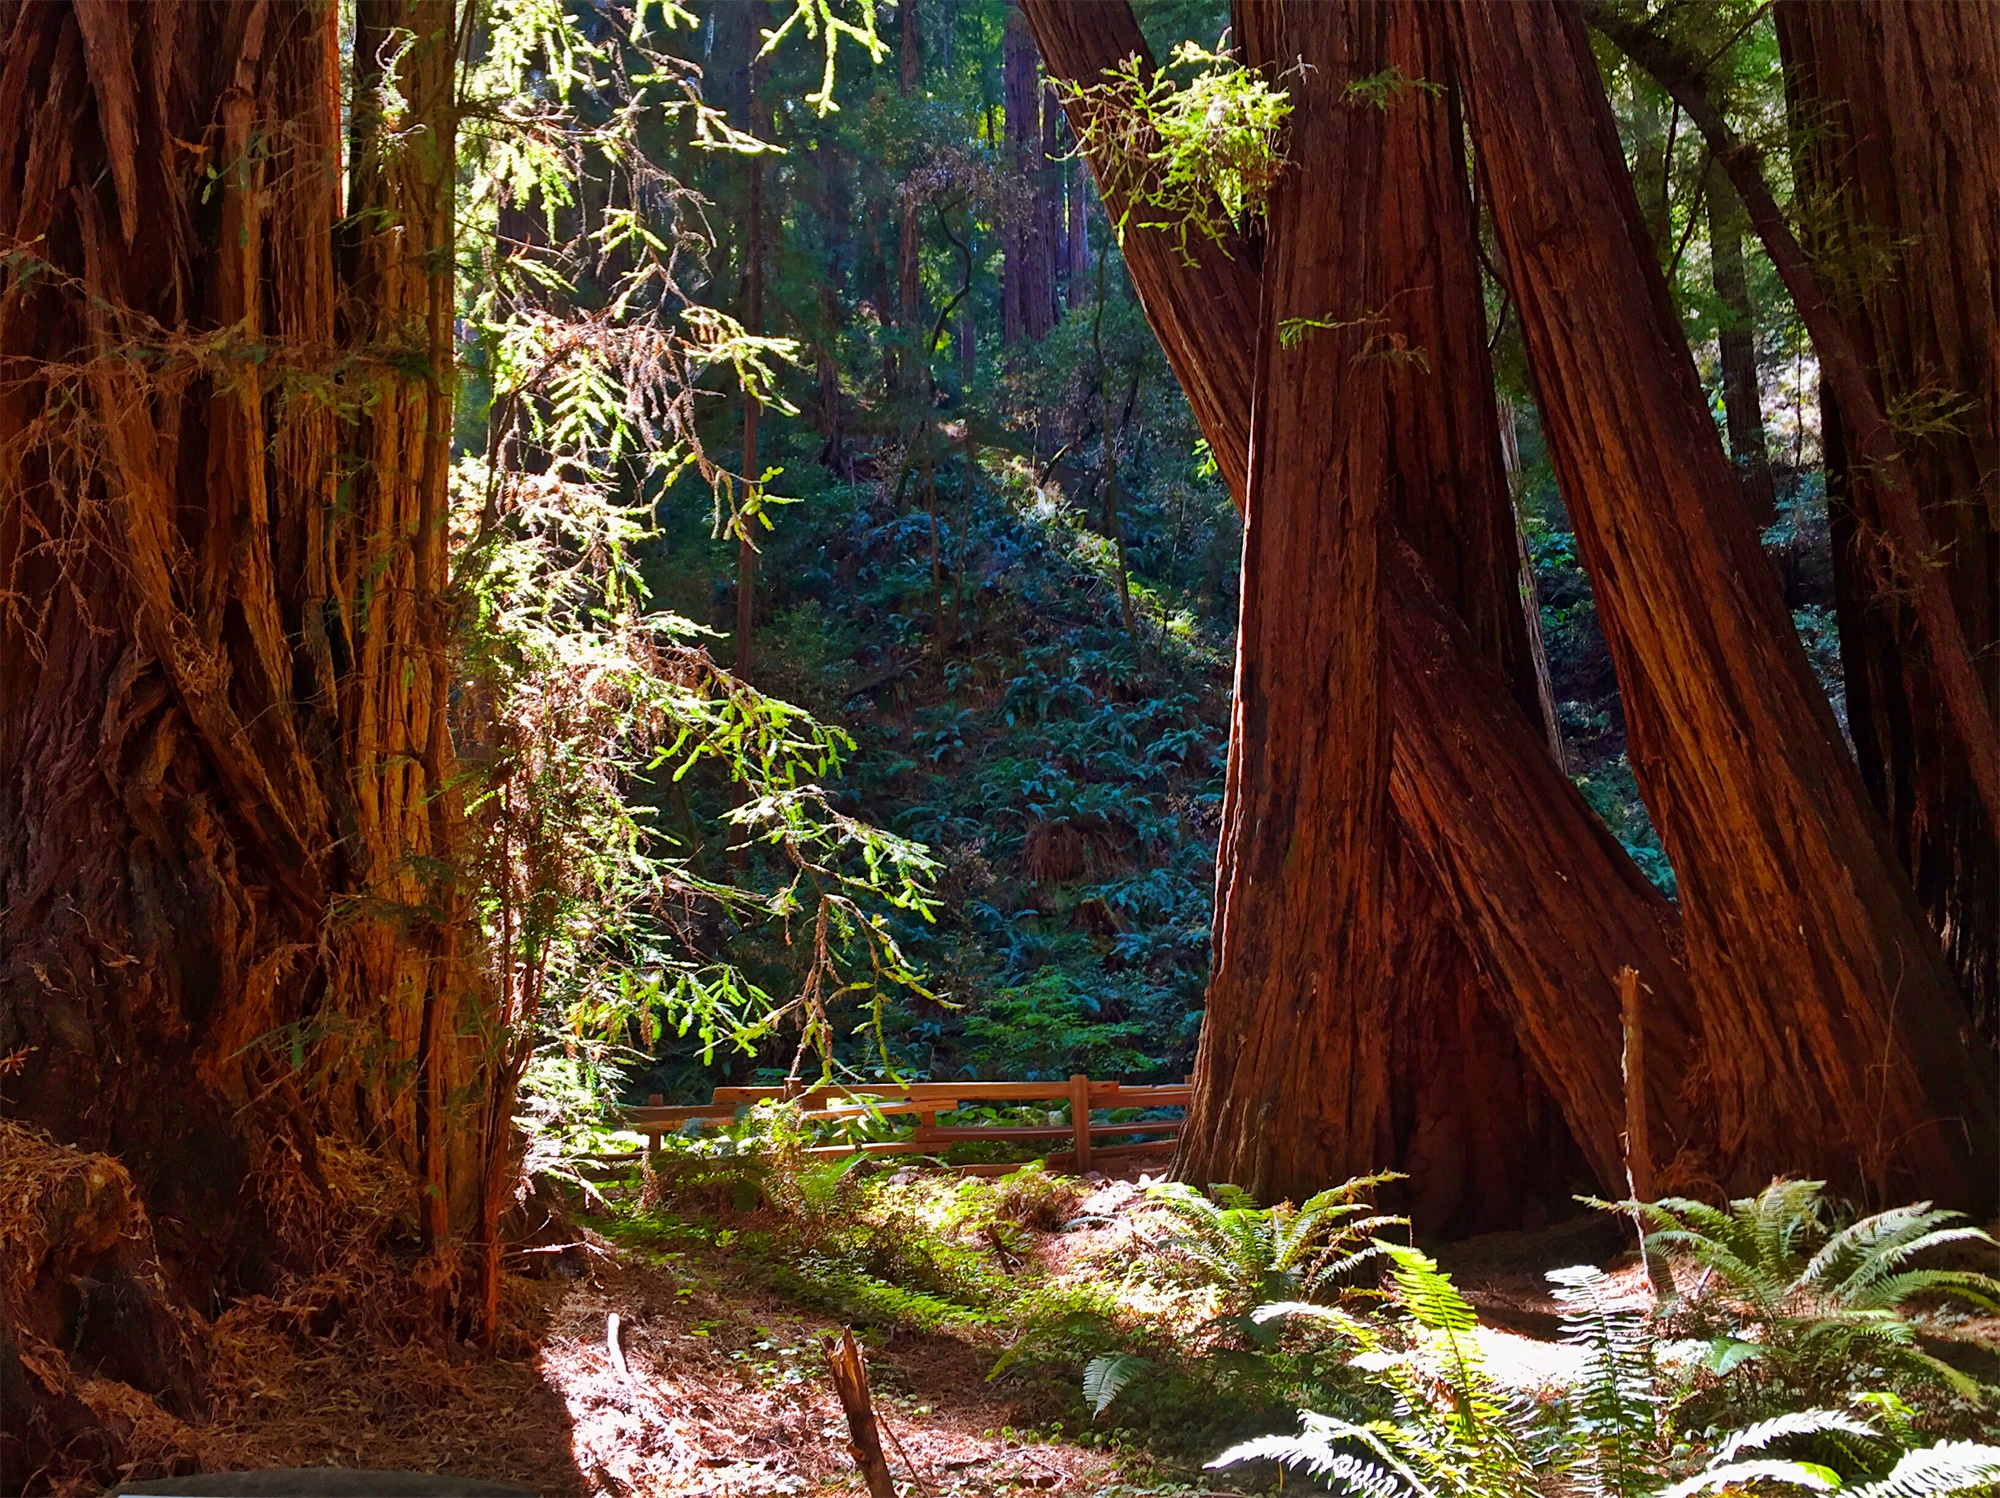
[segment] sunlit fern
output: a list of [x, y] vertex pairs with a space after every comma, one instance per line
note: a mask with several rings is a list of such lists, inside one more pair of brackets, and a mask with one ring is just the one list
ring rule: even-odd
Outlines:
[[1394, 1398], [1393, 1416], [1363, 1424], [1302, 1411], [1298, 1434], [1263, 1436], [1229, 1449], [1209, 1465], [1218, 1467], [1258, 1458], [1309, 1472], [1337, 1492], [1365, 1498], [1445, 1498], [1516, 1498], [1535, 1489], [1525, 1413], [1509, 1404], [1486, 1374], [1477, 1344], [1477, 1313], [1433, 1260], [1415, 1248], [1385, 1244], [1380, 1251], [1390, 1259], [1391, 1299], [1416, 1327], [1415, 1346], [1393, 1351], [1368, 1323], [1332, 1308], [1297, 1302], [1262, 1307], [1257, 1314], [1264, 1321], [1296, 1315], [1330, 1323], [1361, 1346], [1353, 1364]]
[[1921, 1349], [1907, 1312], [1919, 1298], [1955, 1298], [1988, 1310], [2000, 1309], [2000, 1280], [1981, 1272], [1916, 1265], [1923, 1256], [1959, 1243], [1993, 1246], [1994, 1239], [1956, 1214], [1922, 1202], [1867, 1216], [1836, 1230], [1822, 1182], [1778, 1179], [1755, 1197], [1733, 1201], [1726, 1210], [1683, 1197], [1638, 1206], [1650, 1226], [1649, 1245], [1693, 1259], [1703, 1272], [1697, 1303], [1719, 1304], [1755, 1341], [1737, 1349], [1764, 1365], [1769, 1376], [1808, 1388], [1826, 1383], [1825, 1370], [1876, 1366], [1947, 1386], [1969, 1399], [1981, 1396], [1978, 1384]]
[[1332, 1291], [1355, 1267], [1387, 1250], [1377, 1235], [1388, 1227], [1407, 1224], [1405, 1218], [1377, 1212], [1365, 1195], [1394, 1176], [1374, 1175], [1355, 1178], [1319, 1193], [1297, 1208], [1288, 1203], [1260, 1208], [1248, 1193], [1233, 1185], [1214, 1185], [1207, 1196], [1179, 1182], [1152, 1188], [1151, 1197], [1175, 1217], [1178, 1231], [1164, 1244], [1180, 1251], [1202, 1276], [1223, 1291], [1219, 1318], [1254, 1336], [1256, 1324], [1249, 1313], [1261, 1303], [1314, 1298]]
[[[1990, 1493], [2000, 1481], [2000, 1447], [1964, 1441], [1949, 1441], [1897, 1454], [1897, 1445], [1870, 1423], [1838, 1410], [1808, 1410], [1779, 1416], [1750, 1426], [1722, 1441], [1704, 1470], [1666, 1490], [1660, 1498], [1689, 1498], [1706, 1493], [1840, 1493], [1853, 1498], [1933, 1498]], [[1774, 1452], [1774, 1448], [1803, 1444], [1830, 1444], [1837, 1454], [1818, 1460]], [[1885, 1464], [1887, 1473], [1874, 1475]]]

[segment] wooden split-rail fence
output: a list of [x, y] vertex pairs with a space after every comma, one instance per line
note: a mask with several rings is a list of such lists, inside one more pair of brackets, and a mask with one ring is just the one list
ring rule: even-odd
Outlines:
[[[717, 1087], [708, 1105], [664, 1106], [657, 1095], [646, 1106], [621, 1109], [627, 1129], [647, 1135], [649, 1149], [658, 1150], [662, 1137], [692, 1124], [724, 1124], [734, 1121], [739, 1108], [765, 1101], [796, 1099], [806, 1120], [833, 1123], [862, 1121], [878, 1115], [915, 1115], [916, 1126], [910, 1138], [836, 1144], [808, 1149], [814, 1156], [932, 1154], [959, 1143], [1068, 1140], [1071, 1147], [1046, 1156], [1047, 1168], [1080, 1173], [1099, 1163], [1171, 1150], [1183, 1126], [1180, 1119], [1114, 1123], [1093, 1121], [1092, 1114], [1109, 1110], [1187, 1108], [1192, 1094], [1191, 1084], [1125, 1084], [1077, 1074], [1064, 1081], [931, 1082], [902, 1084], [827, 1085], [806, 1089], [778, 1087]], [[1069, 1122], [1049, 1125], [938, 1125], [938, 1116], [967, 1106], [1034, 1103], [1068, 1104]], [[967, 1174], [1002, 1174], [1018, 1168], [1018, 1163], [962, 1165]], [[1132, 1141], [1100, 1145], [1099, 1139]]]

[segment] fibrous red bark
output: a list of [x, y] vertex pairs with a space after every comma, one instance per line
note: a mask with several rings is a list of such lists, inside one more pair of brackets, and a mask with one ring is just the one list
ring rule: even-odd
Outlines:
[[[2000, 157], [1991, 140], [1993, 100], [2000, 95], [2000, 13], [1980, 4], [1785, 4], [1776, 13], [1796, 134], [1794, 173], [1820, 234], [1809, 248], [1840, 320], [1857, 342], [1875, 398], [1885, 410], [1908, 412], [1912, 427], [1898, 434], [1950, 597], [1982, 676], [1988, 710], [2000, 715]], [[1851, 732], [1870, 796], [1889, 824], [1897, 851], [1989, 1042], [2000, 1028], [2000, 842], [1946, 711], [1910, 601], [1874, 555], [1887, 526], [1880, 477], [1847, 449], [1837, 411], [1823, 414], [1838, 612]]]
[[[1380, 114], [1343, 107], [1342, 89], [1384, 67], [1384, 12], [1359, 6], [1272, 3], [1241, 6], [1245, 45], [1257, 60], [1300, 57], [1306, 65], [1293, 91], [1290, 162], [1273, 195], [1257, 328], [1235, 693], [1218, 865], [1214, 964], [1178, 1171], [1198, 1181], [1233, 1180], [1263, 1198], [1294, 1197], [1375, 1169], [1392, 1154], [1383, 894], [1389, 745], [1379, 598], [1380, 557], [1389, 483], [1388, 362], [1371, 356], [1385, 280], [1374, 238], [1353, 204], [1374, 202], [1383, 131]], [[1303, 338], [1280, 330], [1314, 324]]]
[[1580, 14], [1544, 0], [1476, 1], [1450, 11], [1461, 44], [1475, 131], [1555, 460], [1619, 674], [1636, 776], [1677, 871], [1724, 1155], [1734, 1181], [1749, 1183], [1781, 1170], [1823, 1172], [1854, 1187], [1977, 1202], [1991, 1193], [1992, 1086], [1964, 1040], [1963, 1010], [1799, 647], [1715, 432], [1637, 206]]
[[[1391, 789], [1402, 834], [1451, 908], [1457, 935], [1472, 951], [1497, 1007], [1607, 1191], [1619, 1189], [1622, 1111], [1614, 976], [1626, 961], [1642, 970], [1655, 990], [1665, 1052], [1648, 1071], [1654, 1110], [1678, 1146], [1701, 1151], [1681, 1089], [1693, 1049], [1675, 914], [1606, 833], [1547, 751], [1543, 727], [1523, 716], [1512, 687], [1474, 658], [1476, 648], [1443, 600], [1418, 578], [1423, 566], [1394, 547], [1385, 555], [1391, 579], [1381, 598], [1390, 652], [1389, 688], [1394, 718]], [[1185, 258], [1167, 233], [1133, 227], [1121, 247], [1142, 304], [1239, 504], [1244, 494], [1250, 406], [1250, 354], [1258, 285], [1258, 242], [1233, 239]], [[1086, 83], [1147, 46], [1124, 0], [1065, 3], [1028, 0], [1027, 12], [1053, 76]], [[1477, 1117], [1469, 1132], [1505, 1124], [1498, 1137], [1517, 1139], [1542, 1127], [1528, 1117], [1506, 1126], [1502, 1107]], [[1450, 1028], [1434, 1016], [1410, 1015], [1396, 1061], [1413, 1035], [1436, 1038]], [[1398, 1117], [1424, 1112], [1421, 1097], [1400, 1094]], [[1487, 631], [1489, 646], [1507, 626], [1494, 615]], [[1394, 928], [1399, 942], [1415, 930], [1407, 921]], [[1490, 1056], [1495, 1068], [1509, 1065], [1503, 1048]], [[1457, 1075], [1456, 1064], [1436, 1066], [1437, 1076]], [[1460, 504], [1456, 494], [1438, 494], [1436, 503]]]
[[[480, 1073], [476, 939], [455, 869], [461, 820], [449, 731], [445, 548], [452, 372], [453, 8], [443, 0], [363, 0], [355, 12], [356, 96], [347, 205], [340, 204], [338, 17], [320, 4], [14, 5], [0, 19], [0, 236], [11, 252], [0, 323], [0, 840], [0, 1051], [29, 1050], [9, 1105], [63, 1139], [112, 1152], [131, 1169], [155, 1219], [165, 1260], [203, 1300], [255, 1276], [273, 1249], [253, 1183], [310, 1166], [317, 1131], [335, 1130], [397, 1152], [418, 1182], [418, 1221], [440, 1256], [476, 1222], [481, 1140], [463, 1115]], [[377, 60], [393, 58], [406, 115], [390, 133], [375, 108]]]
[[1885, 584], [1906, 589], [1937, 692], [1991, 825], [2000, 834], [2000, 727], [1983, 670], [1938, 559], [1915, 480], [1898, 435], [1872, 385], [1862, 351], [1828, 297], [1763, 176], [1760, 151], [1734, 131], [1707, 91], [1703, 60], [1657, 32], [1597, 0], [1587, 5], [1594, 24], [1665, 85], [1701, 130], [1730, 179], [1814, 343], [1824, 383], [1838, 409], [1843, 441], [1858, 461], [1871, 467], [1882, 530], [1874, 555], [1884, 567]]

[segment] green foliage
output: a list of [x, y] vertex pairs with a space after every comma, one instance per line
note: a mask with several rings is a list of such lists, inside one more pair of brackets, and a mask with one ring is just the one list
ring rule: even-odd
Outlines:
[[1916, 1261], [1957, 1245], [1995, 1246], [1993, 1239], [1955, 1214], [1921, 1202], [1838, 1224], [1821, 1182], [1779, 1179], [1754, 1197], [1732, 1201], [1727, 1210], [1679, 1197], [1637, 1207], [1652, 1228], [1648, 1244], [1689, 1257], [1702, 1271], [1701, 1286], [1684, 1316], [1692, 1329], [1722, 1332], [1710, 1340], [1715, 1360], [1734, 1354], [1731, 1369], [1787, 1391], [1815, 1394], [1852, 1387], [1859, 1380], [1885, 1374], [1947, 1387], [1964, 1398], [1981, 1397], [1977, 1383], [1920, 1347], [1908, 1312], [1926, 1300], [1955, 1300], [1991, 1311], [2000, 1299], [2000, 1280], [1976, 1271], [1922, 1266]]
[[[1988, 1492], [2000, 1477], [2000, 1447], [1947, 1440], [1917, 1449], [1907, 1409], [1890, 1395], [1866, 1399], [1881, 1423], [1839, 1410], [1796, 1410], [1720, 1438], [1691, 1475], [1671, 1483], [1669, 1468], [1693, 1466], [1684, 1450], [1670, 1453], [1662, 1436], [1653, 1335], [1640, 1312], [1619, 1306], [1603, 1273], [1587, 1266], [1550, 1274], [1564, 1307], [1566, 1340], [1583, 1351], [1583, 1366], [1566, 1398], [1539, 1410], [1501, 1400], [1478, 1359], [1476, 1314], [1434, 1262], [1416, 1250], [1391, 1247], [1393, 1298], [1420, 1330], [1408, 1350], [1390, 1350], [1381, 1331], [1368, 1322], [1342, 1317], [1337, 1330], [1361, 1349], [1352, 1363], [1394, 1403], [1392, 1416], [1357, 1422], [1303, 1411], [1296, 1435], [1268, 1435], [1237, 1444], [1212, 1461], [1214, 1468], [1264, 1459], [1307, 1471], [1337, 1492], [1364, 1498], [1512, 1498], [1557, 1490], [1597, 1498], [1690, 1498], [1699, 1493], [1840, 1492], [1884, 1498]], [[1795, 1213], [1780, 1211], [1765, 1216], [1756, 1229], [1785, 1253], [1799, 1236], [1786, 1226]], [[1295, 1306], [1268, 1310], [1290, 1315], [1327, 1309]]]
[[1184, 40], [1174, 48], [1168, 67], [1150, 75], [1136, 54], [1105, 74], [1102, 83], [1063, 85], [1068, 100], [1078, 106], [1080, 151], [1110, 168], [1104, 187], [1108, 199], [1122, 206], [1113, 223], [1121, 240], [1133, 225], [1171, 233], [1186, 259], [1192, 234], [1219, 245], [1247, 219], [1261, 216], [1284, 163], [1279, 139], [1292, 107], [1288, 95], [1226, 53]]
[[1137, 1374], [1151, 1366], [1148, 1360], [1134, 1354], [1100, 1354], [1086, 1366], [1081, 1388], [1083, 1396], [1091, 1405], [1094, 1414], [1101, 1416]]
[[1150, 1195], [1174, 1217], [1179, 1230], [1163, 1245], [1179, 1252], [1199, 1276], [1223, 1293], [1218, 1320], [1259, 1341], [1263, 1324], [1253, 1315], [1258, 1306], [1334, 1293], [1357, 1267], [1394, 1249], [1376, 1236], [1383, 1228], [1408, 1224], [1406, 1219], [1376, 1212], [1366, 1195], [1394, 1174], [1358, 1177], [1319, 1193], [1297, 1208], [1286, 1202], [1262, 1209], [1240, 1187], [1213, 1184], [1206, 1195], [1180, 1182], [1152, 1187]]
[[[1885, 1475], [1871, 1476], [1867, 1463], [1896, 1447], [1867, 1422], [1832, 1410], [1810, 1410], [1773, 1418], [1737, 1432], [1721, 1443], [1709, 1464], [1693, 1476], [1667, 1488], [1661, 1498], [1692, 1498], [1696, 1494], [1753, 1490], [1759, 1493], [1802, 1490], [1810, 1493], [1842, 1492], [1858, 1498], [1943, 1498], [1947, 1495], [1986, 1494], [2000, 1481], [2000, 1447], [1953, 1440], [1899, 1453]], [[1742, 1455], [1769, 1452], [1772, 1447], [1816, 1438], [1831, 1441], [1858, 1471], [1843, 1472], [1823, 1462], [1779, 1455]]]
[[1653, 1336], [1642, 1311], [1617, 1303], [1611, 1281], [1597, 1268], [1582, 1266], [1548, 1274], [1563, 1312], [1565, 1342], [1584, 1351], [1582, 1370], [1569, 1392], [1569, 1428], [1583, 1449], [1571, 1468], [1592, 1498], [1637, 1498], [1649, 1491], [1654, 1465], [1650, 1450], [1658, 1440], [1660, 1423]]
[[[452, 515], [459, 693], [452, 733], [468, 771], [462, 790], [476, 835], [469, 862], [499, 990], [487, 1023], [506, 1103], [535, 1051], [592, 1052], [596, 1077], [631, 1043], [650, 1048], [666, 1028], [696, 1036], [705, 1055], [724, 1043], [750, 1050], [787, 1017], [797, 1020], [801, 1049], [832, 1053], [831, 1006], [857, 996], [878, 1012], [886, 989], [925, 993], [889, 925], [891, 915], [930, 916], [924, 885], [936, 866], [919, 846], [835, 809], [823, 787], [854, 747], [848, 735], [725, 674], [707, 657], [699, 625], [650, 605], [637, 554], [653, 534], [648, 486], [696, 468], [738, 531], [761, 519], [759, 475], [730, 476], [706, 456], [695, 415], [703, 376], [727, 367], [745, 389], [784, 408], [774, 372], [796, 346], [752, 334], [687, 292], [683, 268], [704, 246], [691, 195], [664, 164], [686, 128], [695, 143], [749, 149], [701, 98], [699, 69], [661, 50], [654, 34], [694, 24], [683, 6], [641, 7], [621, 42], [555, 0], [504, 0], [483, 9], [462, 82], [462, 333], [470, 399], [461, 403]], [[773, 880], [715, 879], [655, 823], [654, 782], [699, 772], [737, 786], [726, 824], [773, 852]], [[706, 905], [733, 923], [810, 924], [809, 958], [796, 991], [773, 994], [698, 940], [689, 913]], [[872, 42], [872, 11], [857, 28], [818, 3], [805, 25]], [[501, 215], [540, 210], [548, 232], [540, 242], [500, 233]], [[602, 198], [600, 213], [576, 212], [585, 193]]]
[[1408, 1315], [1418, 1332], [1411, 1346], [1397, 1350], [1369, 1323], [1345, 1317], [1338, 1330], [1361, 1347], [1354, 1365], [1393, 1400], [1392, 1416], [1359, 1422], [1302, 1411], [1300, 1434], [1263, 1436], [1228, 1449], [1209, 1464], [1216, 1468], [1253, 1460], [1269, 1460], [1308, 1471], [1339, 1491], [1374, 1498], [1408, 1494], [1431, 1498], [1516, 1498], [1535, 1484], [1525, 1416], [1508, 1408], [1484, 1370], [1476, 1339], [1477, 1314], [1434, 1261], [1417, 1249], [1393, 1245], [1383, 1248], [1391, 1263], [1392, 1303]]
[[1002, 1178], [996, 1183], [993, 1207], [995, 1216], [1024, 1227], [1044, 1232], [1057, 1231], [1075, 1215], [1088, 1192], [1074, 1178], [1052, 1174], [1037, 1160]]

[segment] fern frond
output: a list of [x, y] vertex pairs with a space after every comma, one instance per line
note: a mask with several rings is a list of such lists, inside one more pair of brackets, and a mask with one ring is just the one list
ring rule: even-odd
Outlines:
[[1445, 1273], [1440, 1270], [1434, 1259], [1414, 1247], [1384, 1244], [1384, 1251], [1394, 1265], [1392, 1275], [1400, 1302], [1417, 1322], [1427, 1330], [1468, 1334], [1477, 1328], [1477, 1314]]
[[1296, 1317], [1320, 1322], [1330, 1326], [1364, 1347], [1371, 1348], [1380, 1342], [1373, 1328], [1366, 1322], [1339, 1308], [1308, 1301], [1283, 1301], [1258, 1306], [1251, 1314], [1251, 1321], [1260, 1325], [1289, 1317]]
[[1778, 1482], [1815, 1492], [1841, 1491], [1842, 1484], [1838, 1474], [1817, 1464], [1767, 1458], [1710, 1468], [1666, 1489], [1660, 1498], [1690, 1498], [1697, 1494], [1737, 1490], [1752, 1482]]
[[1082, 1396], [1093, 1405], [1093, 1415], [1101, 1415], [1138, 1374], [1152, 1366], [1149, 1360], [1133, 1354], [1105, 1354], [1092, 1359], [1085, 1369], [1082, 1385]]
[[1272, 1435], [1254, 1438], [1230, 1448], [1206, 1465], [1213, 1469], [1250, 1460], [1272, 1460], [1290, 1468], [1307, 1470], [1331, 1485], [1331, 1492], [1353, 1494], [1357, 1498], [1399, 1498], [1412, 1493], [1432, 1498], [1428, 1489], [1398, 1481], [1394, 1475], [1358, 1456], [1320, 1444], [1307, 1436]]
[[1759, 1260], [1768, 1266], [1787, 1266], [1786, 1279], [1795, 1278], [1808, 1257], [1799, 1248], [1800, 1241], [1813, 1238], [1823, 1231], [1824, 1181], [1777, 1179], [1748, 1202], [1731, 1205], [1749, 1208], [1745, 1223], [1751, 1227]]
[[2000, 1280], [1980, 1272], [1934, 1269], [1906, 1270], [1876, 1282], [1866, 1294], [1863, 1306], [1869, 1309], [1900, 1308], [1917, 1295], [1927, 1293], [1947, 1294], [1994, 1312], [2000, 1312]]
[[2000, 1447], [1962, 1441], [1950, 1441], [1906, 1453], [1886, 1477], [1851, 1490], [1855, 1498], [1934, 1498], [1980, 1492], [2000, 1483]]
[[[1254, 1459], [1274, 1460], [1289, 1467], [1302, 1468], [1328, 1480], [1344, 1482], [1340, 1490], [1367, 1498], [1384, 1498], [1407, 1493], [1419, 1498], [1441, 1498], [1384, 1439], [1398, 1434], [1392, 1425], [1365, 1426], [1302, 1410], [1300, 1434], [1263, 1436], [1230, 1448], [1206, 1465], [1212, 1469]], [[1363, 1446], [1375, 1461], [1341, 1450], [1341, 1441]]]
[[1880, 1432], [1868, 1421], [1838, 1410], [1813, 1409], [1786, 1413], [1751, 1425], [1728, 1436], [1716, 1450], [1715, 1464], [1728, 1464], [1744, 1451], [1761, 1451], [1781, 1440], [1803, 1437], [1836, 1434], [1876, 1441], [1881, 1439]]
[[1656, 1435], [1658, 1398], [1653, 1388], [1654, 1362], [1652, 1337], [1642, 1312], [1615, 1304], [1613, 1284], [1601, 1270], [1587, 1265], [1547, 1273], [1563, 1308], [1564, 1340], [1586, 1352], [1584, 1363], [1574, 1387], [1576, 1433], [1589, 1444], [1581, 1464], [1592, 1498], [1637, 1498], [1649, 1489], [1653, 1471], [1644, 1448]]
[[[1864, 1217], [1831, 1237], [1797, 1278], [1796, 1288], [1833, 1292], [1846, 1299], [1858, 1299], [1917, 1256], [1955, 1243], [1978, 1242], [1993, 1246], [1994, 1240], [1982, 1230], [1965, 1224], [1961, 1213], [1934, 1208], [1926, 1201]], [[1973, 1278], [1985, 1282], [1987, 1295], [2000, 1293], [2000, 1283], [1980, 1274]]]

